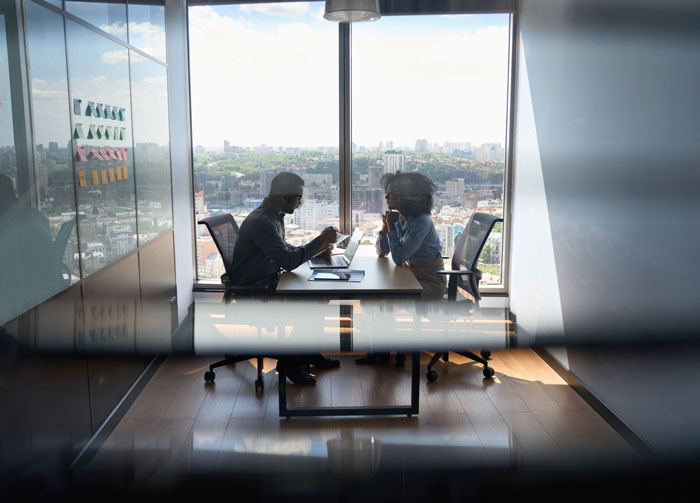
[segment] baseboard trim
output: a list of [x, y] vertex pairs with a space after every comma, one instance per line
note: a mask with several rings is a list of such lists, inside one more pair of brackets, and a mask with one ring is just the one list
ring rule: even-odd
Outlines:
[[102, 424], [87, 442], [70, 465], [69, 470], [78, 469], [82, 468], [88, 465], [94, 455], [124, 416], [166, 357], [163, 355], [157, 355], [150, 361], [148, 365], [135, 381], [110, 414]]
[[545, 349], [541, 347], [532, 348], [540, 358], [552, 368], [595, 412], [599, 415], [626, 441], [634, 448], [637, 453], [648, 458], [653, 455], [651, 448], [630, 428], [616, 415], [609, 409], [592, 393], [569, 371], [564, 367]]

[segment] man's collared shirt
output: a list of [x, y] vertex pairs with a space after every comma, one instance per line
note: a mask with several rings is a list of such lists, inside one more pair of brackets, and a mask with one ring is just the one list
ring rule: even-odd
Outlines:
[[269, 201], [266, 197], [262, 203], [247, 216], [240, 227], [239, 235], [236, 241], [232, 260], [233, 264], [230, 280], [234, 285], [248, 286], [253, 285], [267, 286], [278, 283], [281, 268], [289, 272], [307, 261], [321, 249], [321, 240], [316, 238], [304, 246], [299, 247], [289, 244], [285, 240], [284, 216], [272, 207]]

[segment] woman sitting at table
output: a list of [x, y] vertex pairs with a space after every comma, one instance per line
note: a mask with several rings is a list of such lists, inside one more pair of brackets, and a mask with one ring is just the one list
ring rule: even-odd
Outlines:
[[[378, 255], [385, 256], [390, 252], [393, 260], [397, 265], [407, 264], [422, 287], [421, 300], [434, 300], [441, 299], [445, 293], [446, 285], [446, 278], [436, 273], [444, 268], [442, 253], [442, 246], [430, 215], [433, 205], [433, 194], [437, 187], [430, 179], [420, 173], [405, 173], [397, 172], [383, 175], [381, 182], [384, 191], [388, 209], [382, 217], [382, 227], [375, 245]], [[387, 359], [388, 355], [369, 354], [358, 359], [356, 363], [371, 363], [377, 359]]]

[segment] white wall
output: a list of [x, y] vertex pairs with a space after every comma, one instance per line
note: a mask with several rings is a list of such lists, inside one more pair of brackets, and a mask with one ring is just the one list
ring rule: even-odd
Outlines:
[[187, 10], [185, 0], [166, 0], [165, 4], [170, 126], [173, 197], [173, 216], [178, 309], [178, 323], [183, 321], [193, 300], [192, 290], [194, 274], [194, 232], [192, 170], [192, 153], [190, 123], [189, 92], [189, 71], [187, 31]]
[[[699, 351], [692, 345], [674, 346], [671, 342], [695, 337], [694, 315], [700, 305], [700, 268], [696, 259], [700, 241], [700, 104], [700, 3], [692, 0], [520, 0], [520, 36], [514, 176], [511, 293], [513, 310], [526, 334], [541, 341], [560, 328], [566, 344], [569, 369], [610, 409], [656, 451], [700, 446], [697, 424], [700, 419], [700, 400], [692, 398], [700, 381]], [[596, 340], [620, 344], [616, 347], [578, 345]]]

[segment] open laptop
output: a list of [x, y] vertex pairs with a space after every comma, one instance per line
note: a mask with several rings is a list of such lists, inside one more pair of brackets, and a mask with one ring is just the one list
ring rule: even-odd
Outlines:
[[309, 260], [310, 269], [331, 269], [348, 268], [353, 259], [364, 233], [361, 229], [355, 228], [344, 254], [339, 256], [334, 256], [327, 258], [317, 257]]

